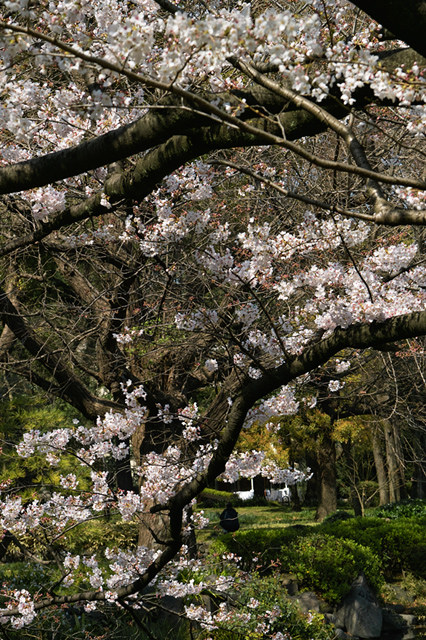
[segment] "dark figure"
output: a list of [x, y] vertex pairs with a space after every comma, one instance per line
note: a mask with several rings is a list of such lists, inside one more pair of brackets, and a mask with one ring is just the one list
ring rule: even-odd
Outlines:
[[238, 530], [240, 525], [239, 526], [238, 514], [236, 510], [232, 508], [232, 503], [227, 503], [225, 509], [220, 516], [220, 524], [223, 529], [227, 532], [234, 532]]

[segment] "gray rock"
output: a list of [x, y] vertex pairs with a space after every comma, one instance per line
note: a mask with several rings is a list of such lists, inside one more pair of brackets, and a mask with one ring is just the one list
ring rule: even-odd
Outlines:
[[405, 606], [401, 604], [387, 604], [386, 607], [386, 609], [390, 610], [398, 614], [400, 614], [404, 613], [405, 609]]
[[335, 638], [337, 638], [339, 640], [357, 640], [355, 637], [348, 634], [343, 631], [342, 629], [338, 628], [336, 629], [335, 630]]
[[404, 606], [411, 605], [414, 601], [414, 595], [412, 594], [406, 589], [397, 585], [393, 585], [387, 584], [387, 588], [392, 594], [392, 600], [396, 601], [400, 604]]
[[350, 635], [362, 638], [375, 638], [380, 636], [382, 628], [382, 612], [380, 607], [374, 594], [370, 588], [364, 574], [361, 573], [353, 583], [350, 591], [336, 611], [336, 627], [347, 631]]
[[401, 614], [401, 616], [400, 617], [406, 622], [407, 626], [413, 626], [418, 624], [418, 620], [417, 617], [411, 614]]
[[298, 584], [296, 578], [291, 574], [282, 574], [282, 583], [286, 590], [288, 594], [288, 595], [293, 596], [299, 593]]
[[333, 610], [325, 601], [317, 597], [317, 595], [313, 592], [304, 592], [290, 598], [292, 600], [298, 602], [300, 608], [305, 614], [309, 611], [313, 611], [321, 613], [329, 613]]
[[324, 616], [324, 620], [326, 624], [335, 626], [336, 619], [334, 614], [332, 613], [325, 613]]

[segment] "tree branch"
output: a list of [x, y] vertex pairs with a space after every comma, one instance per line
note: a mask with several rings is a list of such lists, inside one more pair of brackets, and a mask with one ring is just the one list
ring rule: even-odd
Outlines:
[[[403, 224], [411, 224], [424, 225], [426, 221], [426, 211], [410, 210], [395, 207], [387, 201], [379, 182], [388, 183], [384, 175], [373, 172], [364, 150], [351, 128], [335, 117], [319, 105], [289, 89], [278, 84], [274, 81], [261, 74], [249, 64], [234, 57], [231, 61], [235, 67], [242, 71], [254, 81], [312, 114], [322, 123], [336, 132], [344, 141], [358, 168], [363, 171], [362, 176], [368, 178], [366, 182], [368, 196], [372, 199], [375, 215], [368, 218], [378, 224], [385, 224], [391, 226], [395, 226]], [[343, 164], [335, 162], [335, 169], [341, 171], [343, 169], [337, 166]], [[312, 162], [318, 166], [322, 166], [317, 159]], [[346, 164], [347, 169], [342, 171], [351, 172]], [[419, 188], [426, 189], [426, 182], [424, 186]]]
[[33, 355], [42, 366], [46, 368], [56, 381], [61, 390], [61, 394], [74, 406], [90, 419], [95, 420], [100, 415], [104, 415], [108, 411], [115, 409], [121, 411], [123, 406], [108, 400], [101, 399], [91, 394], [83, 384], [65, 364], [59, 357], [47, 348], [46, 344], [39, 340], [33, 330], [28, 326], [23, 317], [12, 303], [6, 293], [0, 289], [0, 315], [4, 323], [8, 325], [22, 345]]

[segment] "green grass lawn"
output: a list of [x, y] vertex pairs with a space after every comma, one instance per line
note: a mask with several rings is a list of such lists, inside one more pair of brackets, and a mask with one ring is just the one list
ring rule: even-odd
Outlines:
[[[236, 507], [239, 517], [240, 529], [259, 529], [282, 528], [298, 524], [313, 526], [315, 523], [315, 508], [305, 509], [299, 512], [292, 511], [290, 506], [270, 502], [267, 506], [252, 506]], [[220, 524], [220, 514], [223, 510], [223, 505], [219, 504], [216, 508], [197, 508], [196, 511], [203, 511], [205, 517], [209, 518], [209, 523], [207, 527], [196, 532], [198, 542], [205, 543], [223, 533]]]

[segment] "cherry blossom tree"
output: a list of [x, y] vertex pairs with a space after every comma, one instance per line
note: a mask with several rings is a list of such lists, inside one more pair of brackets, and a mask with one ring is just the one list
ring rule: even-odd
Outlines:
[[[273, 417], [295, 414], [301, 406], [314, 407], [317, 399], [313, 380], [320, 369], [327, 369], [327, 398], [345, 388], [343, 374], [369, 350], [426, 333], [426, 277], [423, 242], [426, 184], [424, 177], [424, 3], [412, 1], [413, 14], [398, 0], [384, 16], [378, 2], [367, 5], [339, 0], [312, 0], [259, 7], [235, 2], [173, 4], [169, 1], [5, 0], [0, 10], [1, 102], [0, 188], [2, 213], [1, 359], [10, 385], [18, 376], [73, 405], [83, 415], [67, 428], [27, 433], [17, 448], [21, 456], [43, 455], [55, 466], [64, 454], [76, 456], [76, 472], [65, 475], [47, 497], [24, 501], [15, 485], [2, 487], [1, 525], [13, 541], [41, 531], [49, 549], [69, 530], [106, 511], [140, 521], [155, 547], [141, 534], [137, 549], [108, 548], [105, 557], [54, 556], [62, 575], [60, 584], [37, 594], [22, 589], [7, 595], [0, 622], [18, 627], [31, 623], [40, 610], [77, 602], [139, 606], [139, 593], [155, 582], [160, 593], [184, 593], [174, 580], [187, 559], [175, 560], [200, 515], [190, 512], [197, 495], [216, 478], [261, 473], [295, 482], [298, 474], [262, 465], [261, 454], [232, 455], [240, 431], [256, 423], [271, 427]], [[187, 613], [214, 627], [218, 620], [192, 608]], [[90, 492], [79, 488], [81, 468], [90, 478]], [[80, 591], [76, 576], [83, 571], [91, 588]], [[269, 620], [264, 636], [281, 638]], [[187, 586], [186, 593], [199, 594], [205, 585]]]

